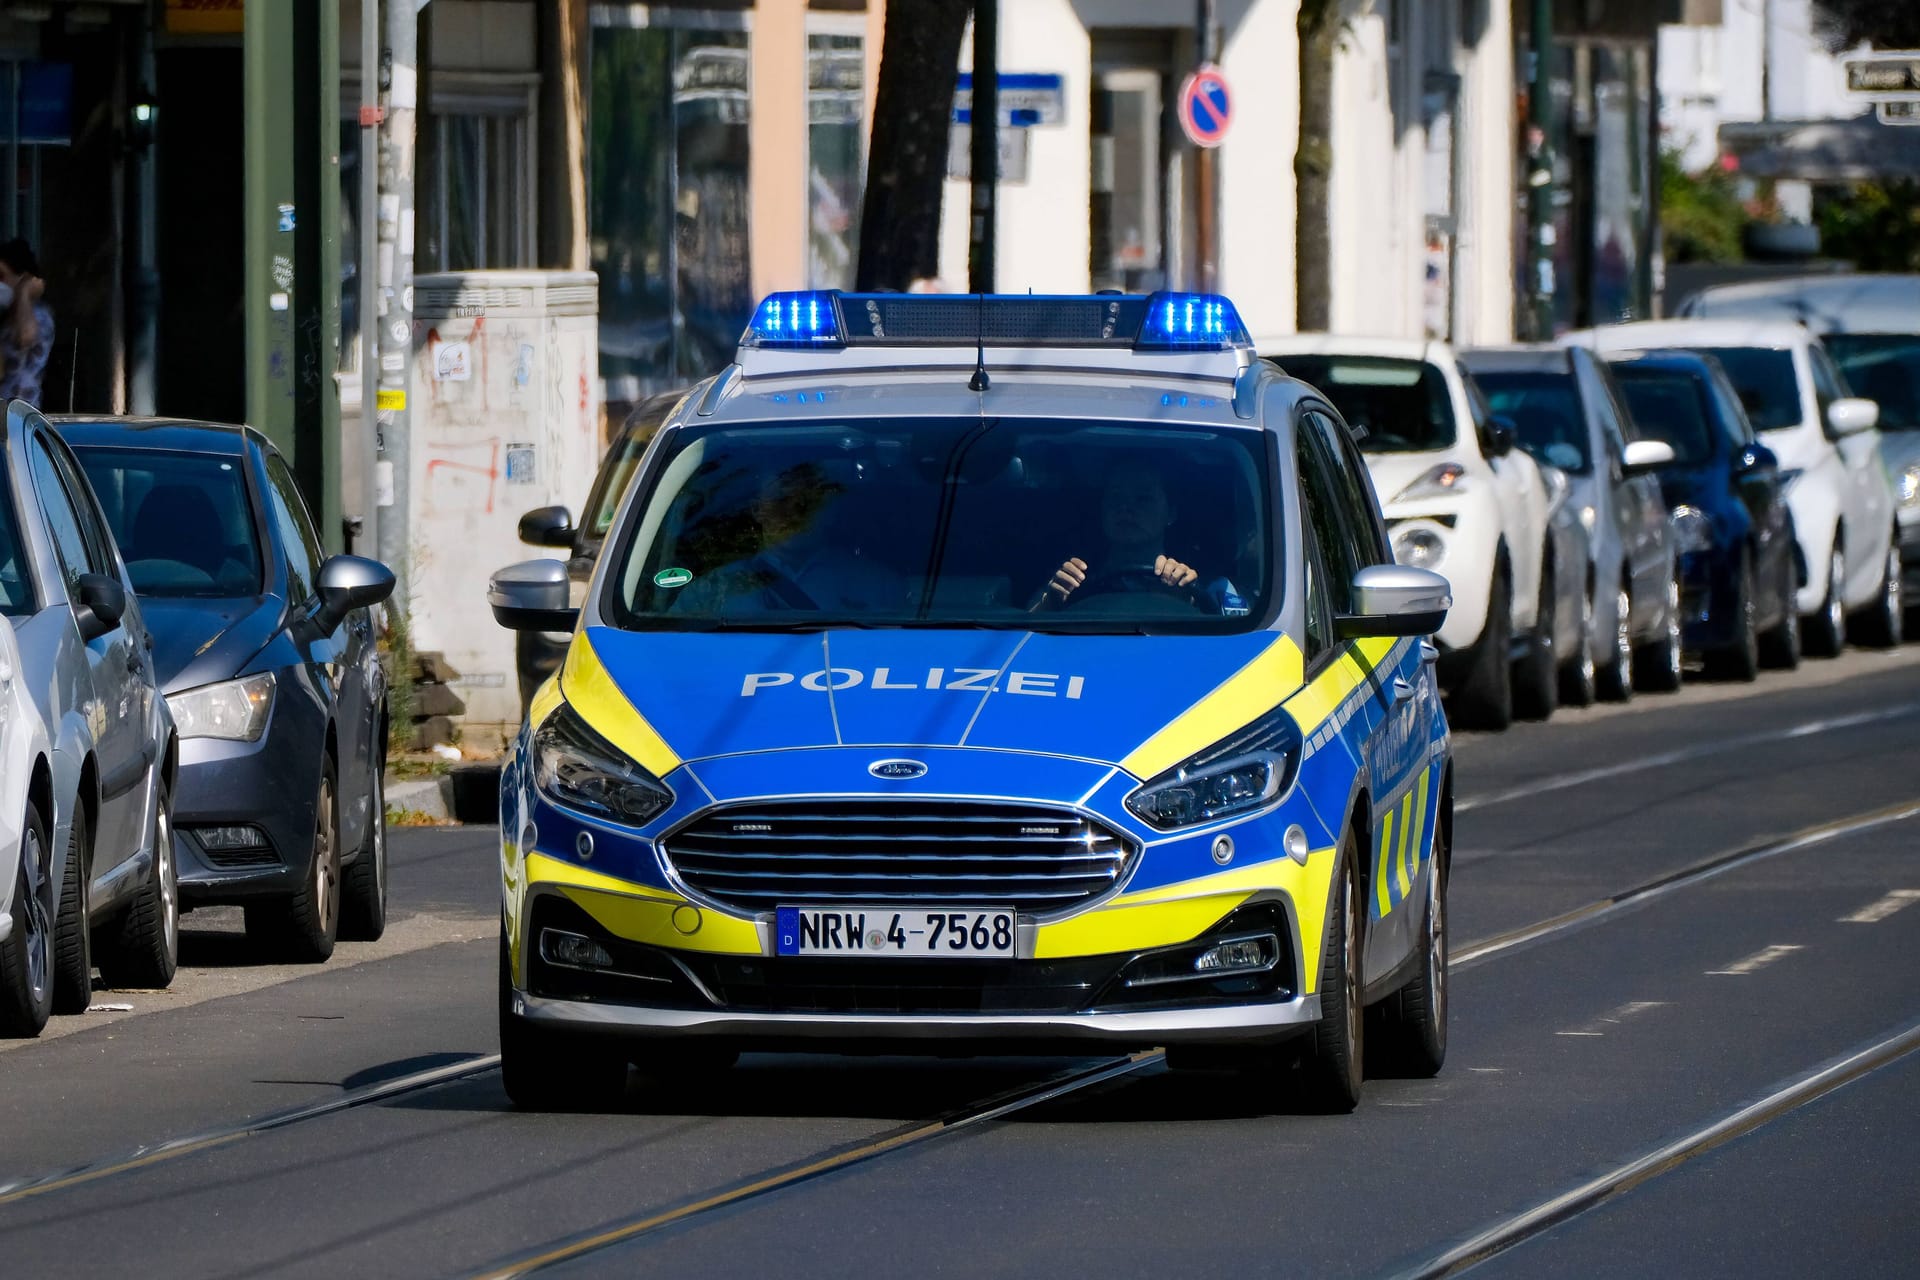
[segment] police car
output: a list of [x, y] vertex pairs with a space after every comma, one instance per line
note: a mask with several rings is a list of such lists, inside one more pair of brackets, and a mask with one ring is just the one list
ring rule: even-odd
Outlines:
[[1174, 1061], [1238, 1068], [1309, 1104], [1350, 1110], [1361, 1093], [1363, 1046], [1404, 1073], [1437, 1072], [1446, 1044], [1445, 893], [1454, 780], [1429, 643], [1451, 602], [1444, 577], [1394, 563], [1364, 464], [1337, 412], [1311, 388], [1256, 359], [1232, 303], [1213, 295], [984, 296], [773, 294], [758, 309], [729, 369], [690, 391], [665, 421], [621, 507], [577, 615], [562, 561], [528, 561], [495, 574], [489, 602], [505, 627], [573, 633], [562, 670], [538, 690], [502, 781], [501, 1040], [506, 1089], [519, 1106], [594, 1106], [618, 1099], [631, 1063], [655, 1080], [726, 1065], [743, 1049], [1056, 1051], [1168, 1046]]

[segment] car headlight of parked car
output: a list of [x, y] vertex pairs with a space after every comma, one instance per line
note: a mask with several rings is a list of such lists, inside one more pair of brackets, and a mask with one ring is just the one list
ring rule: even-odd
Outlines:
[[1413, 500], [1450, 496], [1468, 492], [1470, 485], [1467, 470], [1458, 463], [1449, 462], [1435, 465], [1405, 487], [1391, 500], [1395, 503]]
[[1906, 466], [1899, 478], [1898, 491], [1900, 505], [1907, 508], [1920, 507], [1920, 462]]
[[1676, 550], [1683, 554], [1707, 551], [1712, 547], [1712, 533], [1710, 520], [1702, 510], [1690, 504], [1681, 504], [1673, 509], [1671, 519]]
[[553, 803], [626, 825], [641, 826], [667, 808], [673, 802], [673, 794], [667, 786], [593, 731], [570, 706], [563, 705], [547, 718], [532, 738], [533, 776], [536, 788]]
[[1397, 562], [1410, 567], [1432, 569], [1444, 559], [1446, 551], [1445, 539], [1434, 530], [1421, 526], [1404, 527], [1395, 533], [1392, 539], [1392, 548]]
[[1276, 709], [1234, 734], [1210, 746], [1145, 784], [1126, 799], [1127, 808], [1144, 822], [1158, 830], [1168, 831], [1248, 814], [1270, 806], [1285, 795], [1297, 771], [1303, 745], [1299, 730], [1289, 713]]
[[166, 700], [181, 740], [203, 738], [247, 742], [258, 742], [269, 719], [276, 689], [275, 676], [270, 671], [196, 688], [167, 696]]

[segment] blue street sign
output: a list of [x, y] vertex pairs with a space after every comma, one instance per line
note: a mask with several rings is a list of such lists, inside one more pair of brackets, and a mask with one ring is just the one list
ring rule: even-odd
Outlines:
[[[998, 78], [997, 104], [1000, 125], [1010, 127], [1064, 124], [1066, 114], [1064, 76], [1056, 73], [1003, 73]], [[952, 119], [954, 124], [971, 125], [972, 75], [963, 71], [958, 78]]]

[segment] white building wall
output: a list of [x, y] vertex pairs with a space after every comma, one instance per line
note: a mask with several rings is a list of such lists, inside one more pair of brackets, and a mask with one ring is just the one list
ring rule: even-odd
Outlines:
[[1395, 144], [1385, 23], [1377, 11], [1353, 15], [1340, 39], [1334, 67], [1333, 168], [1329, 190], [1332, 293], [1331, 328], [1338, 333], [1415, 336], [1418, 332], [1418, 314], [1412, 303], [1413, 266], [1408, 259], [1405, 157]]
[[1511, 6], [1497, 2], [1487, 6], [1489, 19], [1478, 44], [1461, 52], [1462, 76], [1460, 135], [1463, 162], [1459, 187], [1457, 295], [1455, 301], [1456, 342], [1461, 345], [1491, 345], [1512, 341], [1515, 304], [1516, 131], [1513, 117], [1515, 98]]
[[1219, 286], [1234, 301], [1251, 333], [1286, 334], [1295, 328], [1296, 186], [1293, 167], [1298, 135], [1299, 97], [1296, 76], [1281, 69], [1298, 66], [1295, 0], [1262, 0], [1252, 5], [1224, 45], [1221, 64], [1235, 94], [1235, 126], [1218, 152], [1221, 192]]

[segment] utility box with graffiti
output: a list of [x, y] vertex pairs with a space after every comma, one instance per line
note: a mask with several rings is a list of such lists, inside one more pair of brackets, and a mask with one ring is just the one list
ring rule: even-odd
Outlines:
[[466, 705], [466, 725], [516, 724], [521, 714], [512, 635], [494, 625], [486, 601], [487, 578], [505, 564], [549, 553], [518, 542], [517, 521], [528, 509], [553, 504], [582, 508], [601, 452], [597, 340], [597, 278], [593, 273], [500, 270], [421, 275], [415, 278], [415, 356], [409, 399], [411, 412], [410, 487], [412, 641], [418, 651], [439, 651], [460, 674], [456, 689]]

